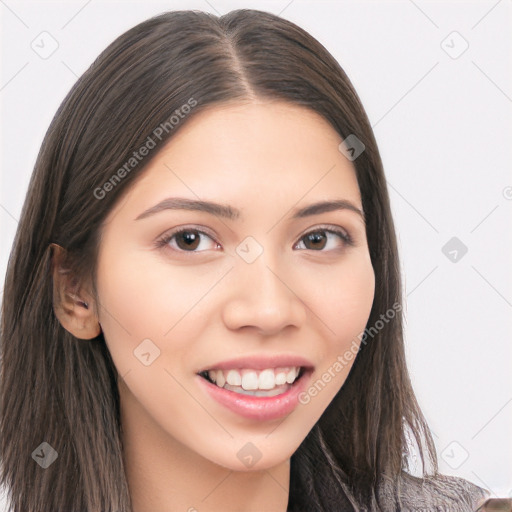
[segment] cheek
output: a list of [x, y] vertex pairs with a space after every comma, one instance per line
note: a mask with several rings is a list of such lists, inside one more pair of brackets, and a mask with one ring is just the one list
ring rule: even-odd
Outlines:
[[372, 307], [375, 289], [375, 276], [369, 255], [357, 253], [335, 268], [315, 269], [315, 274], [311, 276], [311, 282], [316, 286], [309, 286], [309, 293], [303, 295], [308, 298], [309, 305], [317, 317], [326, 327], [326, 338], [329, 342], [329, 348], [338, 347], [353, 336], [364, 330]]
[[363, 256], [341, 265], [337, 272], [330, 271], [325, 280], [318, 281], [322, 285], [316, 294], [311, 295], [311, 307], [323, 325], [324, 338], [320, 353], [320, 362], [312, 376], [311, 385], [303, 395], [302, 400], [314, 417], [319, 417], [343, 385], [354, 362], [360, 343], [361, 336], [366, 327], [373, 303], [375, 288], [375, 277], [370, 257]]
[[341, 279], [338, 302], [339, 306], [337, 315], [339, 328], [341, 330], [343, 325], [346, 329], [353, 332], [355, 330], [359, 332], [363, 331], [368, 320], [374, 299], [375, 287], [375, 274], [369, 256], [360, 259], [353, 266], [344, 273]]
[[139, 363], [134, 358], [134, 353], [144, 341], [149, 339], [155, 346], [155, 353], [165, 357], [155, 360], [158, 367], [165, 364], [171, 346], [173, 362], [185, 361], [195, 339], [199, 338], [206, 320], [203, 309], [205, 296], [212, 287], [226, 272], [226, 268], [216, 268], [199, 272], [192, 266], [173, 266], [144, 252], [132, 253], [128, 250], [105, 249], [98, 262], [97, 288], [100, 301], [99, 316], [102, 329], [114, 362], [121, 376]]
[[[177, 320], [181, 309], [178, 297], [183, 298], [179, 277], [173, 281], [172, 287], [168, 286], [168, 282], [161, 274], [161, 268], [156, 265], [149, 265], [140, 255], [130, 255], [127, 250], [123, 255], [106, 247], [98, 263], [97, 288], [99, 299], [101, 303], [99, 314], [101, 326], [108, 346], [120, 373], [129, 369], [134, 363], [133, 352], [144, 340], [150, 339], [160, 351], [164, 333], [168, 331]], [[181, 291], [176, 294], [176, 288]]]
[[103, 321], [110, 325], [115, 321], [122, 327], [136, 337], [155, 335], [161, 336], [170, 327], [173, 317], [168, 317], [169, 313], [178, 309], [177, 315], [187, 294], [192, 292], [190, 284], [186, 288], [184, 277], [176, 269], [172, 273], [163, 265], [150, 256], [144, 251], [131, 251], [130, 248], [112, 247], [117, 244], [112, 243], [103, 250], [98, 263], [98, 294], [103, 306]]

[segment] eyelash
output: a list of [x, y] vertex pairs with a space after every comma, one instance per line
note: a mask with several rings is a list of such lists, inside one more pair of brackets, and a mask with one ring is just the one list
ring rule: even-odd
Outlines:
[[[325, 226], [321, 226], [309, 231], [300, 237], [298, 241], [294, 246], [301, 242], [305, 238], [309, 235], [316, 233], [329, 233], [337, 235], [340, 237], [344, 246], [353, 246], [354, 243], [350, 235], [341, 229]], [[201, 235], [205, 235], [214, 241], [215, 241], [212, 235], [204, 231], [194, 227], [184, 227], [166, 234], [156, 241], [157, 248], [169, 247], [169, 242], [178, 235], [185, 232], [196, 232]], [[187, 251], [177, 248], [170, 248], [174, 251], [184, 253], [200, 253], [205, 251], [197, 251], [195, 250]], [[331, 252], [328, 250], [300, 249], [301, 250], [309, 250], [315, 252]]]

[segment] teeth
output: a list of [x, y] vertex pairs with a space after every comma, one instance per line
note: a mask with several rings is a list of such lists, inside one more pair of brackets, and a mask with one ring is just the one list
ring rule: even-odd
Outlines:
[[286, 375], [288, 375], [284, 372], [280, 372], [275, 374], [275, 384], [278, 385], [282, 385], [286, 383]]
[[260, 372], [258, 380], [258, 388], [262, 390], [269, 390], [275, 387], [275, 375], [273, 369], [267, 369]]
[[297, 375], [297, 373], [295, 370], [295, 368], [293, 368], [287, 373], [286, 378], [286, 382], [291, 384], [292, 383], [293, 383]]
[[[226, 371], [222, 370], [209, 370], [208, 375], [211, 381], [222, 387], [247, 394], [253, 394], [257, 396], [274, 396], [268, 393], [271, 390], [276, 390], [276, 395], [279, 387], [287, 388], [286, 384], [292, 384], [296, 379], [300, 371], [300, 367], [287, 368], [270, 368], [259, 371], [248, 369], [231, 369]], [[260, 395], [259, 390], [266, 392]]]
[[242, 379], [240, 373], [236, 370], [229, 370], [226, 376], [226, 380], [229, 385], [237, 386], [241, 386], [242, 382]]
[[216, 383], [219, 387], [223, 387], [225, 385], [226, 381], [224, 374], [222, 371], [217, 371], [216, 379]]
[[263, 397], [270, 397], [278, 395], [283, 393], [288, 390], [288, 386], [280, 386], [270, 390], [256, 390], [252, 391], [248, 390], [244, 390], [242, 387], [236, 386], [231, 386], [227, 384], [223, 387], [225, 389], [236, 392], [240, 394], [256, 396]]
[[258, 375], [256, 371], [252, 370], [242, 370], [241, 387], [245, 390], [254, 390], [258, 389]]

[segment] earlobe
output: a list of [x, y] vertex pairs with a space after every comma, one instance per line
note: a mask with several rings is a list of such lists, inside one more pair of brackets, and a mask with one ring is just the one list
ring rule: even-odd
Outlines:
[[80, 283], [74, 284], [70, 270], [65, 266], [66, 250], [62, 247], [56, 244], [52, 243], [52, 268], [53, 290], [53, 308], [56, 316], [63, 327], [74, 336], [79, 339], [92, 339], [98, 336], [101, 332], [101, 328], [95, 310], [92, 297], [86, 293]]

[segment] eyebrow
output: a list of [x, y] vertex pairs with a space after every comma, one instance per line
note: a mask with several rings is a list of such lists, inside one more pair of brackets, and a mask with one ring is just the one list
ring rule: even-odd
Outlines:
[[[186, 198], [166, 198], [154, 206], [151, 207], [137, 216], [135, 220], [139, 220], [167, 210], [187, 210], [204, 212], [231, 220], [237, 220], [241, 215], [241, 211], [228, 205], [202, 200], [197, 200]], [[335, 200], [321, 201], [301, 208], [293, 210], [293, 214], [292, 219], [296, 219], [328, 212], [340, 210], [348, 210], [357, 213], [364, 222], [365, 218], [363, 211], [347, 199], [337, 199]]]

